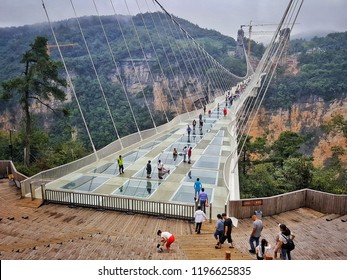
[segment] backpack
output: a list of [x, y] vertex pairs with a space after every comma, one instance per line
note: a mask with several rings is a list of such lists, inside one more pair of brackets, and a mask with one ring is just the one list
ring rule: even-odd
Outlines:
[[282, 245], [284, 249], [288, 249], [286, 250], [290, 251], [294, 250], [295, 246], [294, 242], [291, 238], [287, 238], [286, 236], [282, 234], [282, 236], [286, 239], [287, 243]]

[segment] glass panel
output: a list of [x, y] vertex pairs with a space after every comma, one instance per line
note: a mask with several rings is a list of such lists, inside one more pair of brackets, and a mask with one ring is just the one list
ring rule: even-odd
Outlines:
[[[194, 204], [194, 189], [192, 185], [182, 184], [178, 189], [177, 191], [171, 199], [171, 201], [175, 202], [190, 203]], [[211, 202], [213, 198], [212, 196], [213, 194], [213, 189], [211, 188], [204, 188], [206, 193], [207, 193], [209, 202]]]
[[70, 189], [82, 191], [93, 191], [110, 179], [108, 178], [92, 176], [83, 176], [61, 187], [64, 189]]
[[[104, 165], [95, 169], [92, 171], [90, 172], [102, 174], [115, 175], [119, 175], [119, 170], [118, 163], [108, 163]], [[123, 163], [124, 169], [132, 165], [128, 163]]]
[[121, 157], [123, 157], [123, 162], [134, 162], [138, 159], [142, 157], [149, 152], [145, 150], [141, 150], [139, 151], [135, 151], [128, 153]]
[[224, 130], [219, 130], [217, 134], [216, 133], [216, 137], [224, 137]]
[[170, 152], [172, 153], [174, 148], [176, 148], [179, 154], [182, 153], [183, 148], [186, 146], [188, 147], [186, 148], [192, 147], [194, 150], [194, 147], [197, 145], [194, 143], [184, 143], [179, 142], [175, 143], [171, 145], [166, 149], [165, 150], [166, 152]]
[[131, 179], [127, 181], [122, 186], [112, 193], [113, 194], [118, 195], [131, 196], [136, 197], [147, 198], [153, 194], [158, 188], [160, 184], [160, 183], [154, 181], [146, 180], [137, 180]]
[[221, 151], [222, 147], [220, 146], [212, 145], [208, 145], [206, 149], [204, 150], [203, 154], [209, 155], [213, 155], [217, 156], [221, 155]]
[[219, 157], [209, 156], [202, 156], [194, 163], [193, 167], [196, 168], [204, 168], [219, 169]]
[[160, 142], [152, 142], [148, 143], [138, 148], [140, 149], [147, 150], [151, 150], [155, 147], [159, 145]]
[[222, 145], [223, 143], [224, 138], [222, 137], [215, 137], [210, 143], [210, 145]]
[[185, 182], [191, 182], [193, 186], [193, 183], [197, 180], [195, 179], [200, 178], [202, 185], [207, 184], [212, 184], [216, 185], [217, 183], [218, 175], [218, 171], [211, 170], [197, 169], [191, 169], [187, 174], [187, 176], [182, 180]]

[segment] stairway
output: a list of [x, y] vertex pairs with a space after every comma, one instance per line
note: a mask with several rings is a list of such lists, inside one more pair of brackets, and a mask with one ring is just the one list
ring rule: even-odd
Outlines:
[[196, 234], [184, 235], [176, 236], [176, 241], [180, 248], [184, 253], [188, 260], [222, 260], [226, 259], [237, 260], [254, 260], [251, 255], [247, 252], [243, 252], [238, 249], [236, 243], [234, 248], [229, 248], [228, 242], [224, 243], [221, 249], [215, 249], [216, 240], [215, 240], [213, 235], [214, 231], [214, 223], [205, 222], [202, 226], [201, 234]]

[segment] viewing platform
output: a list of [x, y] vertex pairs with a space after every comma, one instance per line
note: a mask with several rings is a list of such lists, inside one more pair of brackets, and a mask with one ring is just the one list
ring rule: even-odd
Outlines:
[[[235, 248], [229, 249], [226, 243], [220, 250], [214, 248], [215, 241], [213, 236], [215, 221], [202, 223], [202, 234], [198, 235], [194, 233], [194, 224], [187, 221], [175, 219], [166, 219], [137, 214], [133, 215], [115, 211], [100, 211], [88, 208], [71, 208], [63, 205], [51, 204], [36, 207], [22, 206], [19, 190], [14, 186], [10, 186], [7, 179], [0, 179], [0, 260], [7, 260], [224, 260], [227, 252], [230, 252], [230, 258], [238, 260], [254, 260], [255, 256], [248, 252], [249, 247], [248, 240], [252, 225], [252, 218], [239, 219], [238, 227], [233, 229], [232, 236]], [[347, 243], [345, 236], [347, 231], [346, 215], [325, 214], [306, 208], [300, 208], [295, 210], [263, 218], [264, 229], [262, 235], [274, 246], [275, 236], [278, 232], [278, 223], [285, 223], [296, 236], [295, 241], [296, 247], [292, 254], [293, 260], [347, 260], [347, 255], [346, 251]], [[155, 232], [160, 229], [172, 232], [176, 237], [171, 253], [157, 253], [156, 246], [158, 239]]]

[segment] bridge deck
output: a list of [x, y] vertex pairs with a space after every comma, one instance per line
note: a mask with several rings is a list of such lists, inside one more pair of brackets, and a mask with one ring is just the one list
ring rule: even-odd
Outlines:
[[[231, 150], [231, 141], [228, 131], [228, 125], [230, 125], [231, 113], [235, 109], [234, 104], [229, 110], [227, 116], [223, 117], [223, 110], [225, 102], [221, 96], [220, 109], [212, 108], [211, 114], [206, 113], [203, 117], [204, 123], [201, 131], [199, 127], [199, 111], [194, 113], [196, 117], [192, 117], [186, 122], [182, 122], [168, 130], [159, 134], [154, 138], [140, 142], [89, 165], [47, 184], [46, 189], [98, 194], [122, 196], [149, 200], [188, 204], [194, 205], [194, 183], [198, 177], [209, 196], [209, 201], [213, 203], [213, 215], [223, 212], [229, 192], [224, 180], [224, 167]], [[184, 163], [182, 153], [174, 160], [172, 152], [175, 147], [180, 154], [185, 146], [193, 148], [191, 164]], [[164, 163], [165, 168], [170, 169], [170, 174], [165, 174], [162, 179], [158, 179], [157, 163], [159, 159]], [[119, 174], [117, 162], [118, 155], [122, 155], [125, 170], [124, 174]], [[146, 179], [146, 165], [149, 159], [152, 163], [152, 179]], [[188, 139], [187, 126], [192, 127], [193, 118], [197, 121], [197, 125]], [[41, 197], [41, 192], [37, 188], [36, 197]]]
[[[42, 260], [49, 259], [56, 260], [60, 259], [71, 260], [133, 260], [196, 260], [209, 259], [213, 260], [224, 259], [226, 251], [230, 251], [232, 259], [246, 260], [255, 258], [248, 251], [248, 240], [252, 223], [252, 219], [241, 219], [237, 228], [233, 229], [233, 236], [235, 248], [231, 249], [226, 247], [219, 250], [214, 249], [215, 241], [213, 237], [214, 220], [211, 224], [207, 222], [203, 224], [202, 234], [198, 235], [194, 234], [194, 225], [186, 221], [171, 219], [164, 219], [142, 215], [132, 215], [110, 211], [98, 211], [94, 209], [82, 208], [70, 208], [66, 206], [49, 204], [38, 207], [38, 204], [24, 204], [16, 187], [9, 185], [7, 179], [1, 179], [0, 184], [0, 260]], [[347, 260], [346, 222], [347, 216], [342, 217], [335, 215], [325, 215], [310, 209], [302, 208], [273, 216], [263, 218], [264, 225], [263, 236], [274, 245], [274, 237], [278, 230], [278, 223], [286, 223], [296, 235], [296, 248], [293, 252], [293, 259], [300, 260]], [[156, 236], [156, 232], [158, 228], [172, 232], [177, 236], [171, 253], [157, 253], [155, 248], [158, 240]]]

